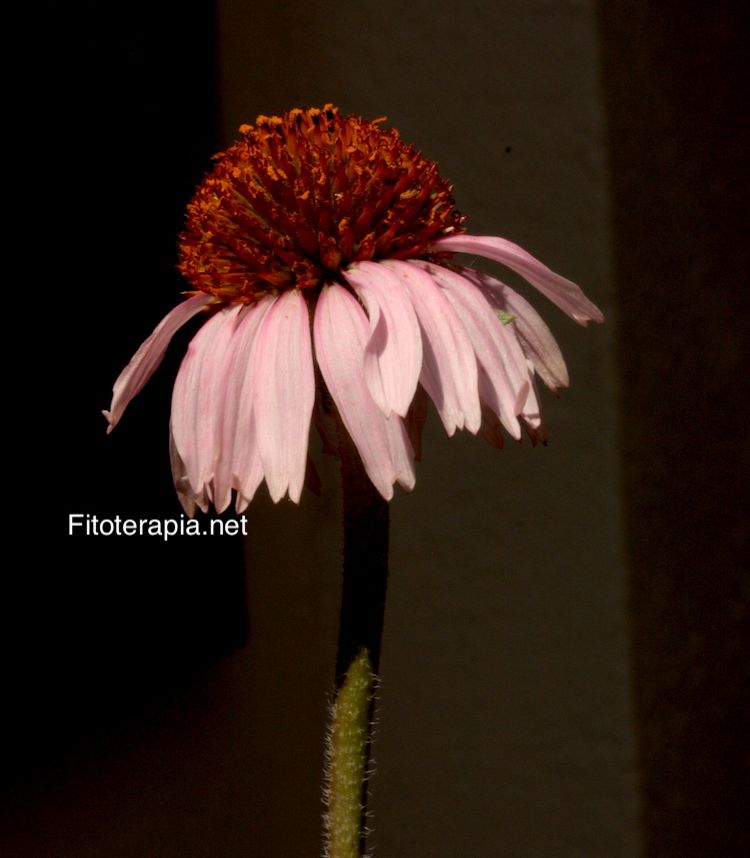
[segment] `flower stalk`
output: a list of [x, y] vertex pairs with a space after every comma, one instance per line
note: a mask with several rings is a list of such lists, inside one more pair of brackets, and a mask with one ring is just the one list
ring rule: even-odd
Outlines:
[[338, 430], [342, 480], [344, 541], [343, 550], [343, 581], [336, 671], [337, 685], [341, 684], [351, 664], [363, 648], [367, 650], [373, 671], [377, 673], [379, 665], [387, 584], [389, 537], [389, 504], [372, 484], [365, 470], [359, 453], [345, 427], [339, 421]]
[[366, 648], [362, 649], [351, 663], [331, 709], [331, 721], [327, 744], [326, 796], [326, 837], [325, 852], [326, 858], [361, 858], [366, 846], [366, 780], [370, 740], [371, 709], [373, 698], [374, 677]]
[[371, 755], [375, 684], [379, 665], [387, 585], [389, 524], [388, 505], [369, 479], [355, 446], [339, 418], [338, 422], [339, 450], [341, 464], [344, 520], [343, 578], [336, 674], [336, 697], [332, 707], [327, 746], [328, 756], [326, 778], [326, 858], [357, 858], [365, 854], [367, 826], [367, 772]]

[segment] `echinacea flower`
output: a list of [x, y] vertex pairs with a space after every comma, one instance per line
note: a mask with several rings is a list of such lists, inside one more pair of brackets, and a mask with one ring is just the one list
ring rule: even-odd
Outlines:
[[384, 498], [391, 499], [395, 482], [411, 490], [426, 395], [431, 399], [449, 436], [458, 428], [481, 434], [499, 447], [503, 432], [520, 441], [524, 429], [533, 442], [545, 439], [534, 375], [555, 391], [569, 384], [562, 353], [545, 323], [526, 300], [494, 276], [455, 263], [453, 254], [464, 253], [495, 260], [523, 277], [579, 324], [604, 318], [576, 284], [559, 276], [515, 244], [500, 237], [467, 235], [447, 183], [430, 162], [382, 121], [347, 117], [330, 105], [321, 109], [293, 110], [281, 117], [258, 117], [255, 126], [242, 126], [240, 140], [220, 155], [189, 205], [186, 229], [180, 239], [180, 269], [195, 290], [163, 319], [116, 380], [108, 419], [110, 432], [159, 364], [174, 333], [194, 315], [207, 316], [188, 348], [174, 385], [170, 434], [171, 461], [176, 488], [186, 511], [228, 508], [234, 491], [237, 512], [244, 510], [264, 478], [274, 502], [286, 495], [298, 502], [305, 479], [311, 418], [325, 433], [327, 392], [360, 455], [369, 478]]

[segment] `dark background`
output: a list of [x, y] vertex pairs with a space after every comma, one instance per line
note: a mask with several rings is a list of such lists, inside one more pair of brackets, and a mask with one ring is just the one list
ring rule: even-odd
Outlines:
[[661, 3], [658, 9], [614, 1], [601, 4], [605, 89], [609, 120], [617, 271], [622, 312], [631, 323], [620, 345], [624, 473], [627, 510], [637, 723], [641, 758], [645, 834], [648, 855], [742, 855], [750, 848], [750, 832], [743, 794], [750, 770], [747, 742], [750, 680], [747, 470], [750, 454], [744, 424], [747, 418], [748, 325], [747, 154], [750, 138], [744, 103], [748, 95], [747, 10], [734, 3], [710, 8]]
[[[305, 543], [287, 509], [259, 513], [288, 531], [288, 569], [269, 557], [274, 576], [250, 580], [252, 591], [294, 630], [271, 648], [274, 622], [249, 621], [240, 539], [98, 539], [67, 535], [67, 514], [180, 517], [169, 474], [166, 440], [171, 383], [190, 331], [186, 330], [111, 437], [102, 418], [114, 377], [180, 292], [175, 243], [186, 201], [222, 140], [222, 103], [243, 84], [219, 77], [219, 29], [214, 4], [49, 4], [40, 63], [48, 83], [33, 125], [40, 165], [32, 268], [36, 282], [34, 336], [48, 374], [38, 381], [18, 450], [35, 464], [24, 509], [39, 511], [10, 525], [9, 542], [16, 549], [6, 567], [8, 623], [4, 653], [3, 814], [0, 847], [12, 858], [316, 854], [319, 808], [315, 794], [329, 642], [306, 663], [303, 646], [335, 613], [335, 584], [318, 585], [305, 567]], [[748, 830], [740, 798], [746, 781], [748, 618], [746, 471], [747, 274], [746, 171], [747, 19], [743, 3], [725, 3], [720, 8], [608, 1], [597, 6], [602, 95], [605, 109], [619, 340], [615, 361], [629, 604], [630, 674], [621, 681], [633, 699], [640, 819], [616, 855], [735, 858], [747, 851]], [[304, 726], [289, 716], [302, 702], [278, 679], [296, 667], [322, 689]], [[241, 690], [244, 662], [236, 659], [248, 637], [266, 671]], [[269, 719], [291, 738], [280, 759], [267, 767]], [[554, 855], [612, 855], [597, 840], [556, 845]], [[253, 693], [270, 697], [269, 714], [246, 715]], [[319, 534], [336, 512], [336, 500], [316, 514]], [[446, 814], [439, 789], [429, 800], [436, 816]], [[285, 56], [263, 73], [284, 77]], [[253, 771], [274, 772], [263, 784], [253, 783]], [[507, 853], [545, 858], [547, 851]]]
[[[101, 409], [108, 407], [112, 383], [128, 359], [184, 287], [176, 270], [175, 237], [183, 222], [184, 207], [219, 143], [214, 10], [212, 4], [127, 4], [114, 9], [94, 3], [50, 5], [45, 23], [50, 25], [40, 70], [49, 86], [36, 119], [40, 187], [35, 267], [45, 300], [34, 312], [35, 344], [45, 376], [21, 443], [38, 472], [22, 489], [29, 491], [28, 544], [11, 564], [20, 592], [8, 604], [13, 633], [7, 647], [3, 774], [13, 788], [31, 789], [96, 737], [134, 723], [145, 708], [156, 706], [246, 637], [246, 620], [241, 542], [228, 539], [94, 538], [68, 534], [68, 513], [83, 513], [106, 518], [181, 517], [168, 469], [167, 438], [171, 384], [180, 358], [180, 344], [170, 351], [161, 371], [133, 405], [133, 418], [108, 437]], [[183, 331], [178, 339], [183, 351], [191, 332]]]

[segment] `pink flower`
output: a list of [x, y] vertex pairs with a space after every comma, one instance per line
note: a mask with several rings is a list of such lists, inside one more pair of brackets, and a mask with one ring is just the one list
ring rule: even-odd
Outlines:
[[219, 157], [190, 204], [186, 231], [181, 238], [181, 270], [197, 289], [162, 320], [115, 382], [108, 418], [110, 432], [160, 363], [174, 332], [199, 312], [208, 318], [190, 343], [173, 388], [170, 457], [177, 492], [186, 511], [228, 508], [234, 491], [237, 512], [244, 510], [264, 478], [274, 502], [287, 495], [297, 503], [306, 477], [310, 426], [313, 418], [325, 437], [331, 429], [321, 379], [377, 490], [390, 500], [395, 482], [412, 489], [426, 394], [432, 401], [449, 436], [463, 428], [501, 447], [503, 430], [519, 441], [524, 429], [534, 443], [545, 438], [535, 384], [536, 374], [554, 392], [568, 385], [568, 373], [560, 349], [542, 319], [525, 299], [493, 276], [455, 263], [456, 252], [486, 257], [518, 273], [582, 326], [604, 317], [575, 284], [557, 275], [515, 244], [498, 237], [465, 235], [448, 186], [432, 163], [400, 139], [397, 132], [326, 106], [323, 110], [292, 111], [283, 117], [258, 117], [256, 127], [242, 126], [242, 139]]

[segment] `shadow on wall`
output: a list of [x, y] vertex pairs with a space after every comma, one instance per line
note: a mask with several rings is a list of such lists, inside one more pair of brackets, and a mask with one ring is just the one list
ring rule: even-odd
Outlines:
[[608, 105], [618, 281], [621, 285], [623, 332], [621, 350], [623, 436], [633, 612], [636, 694], [648, 858], [733, 858], [750, 850], [750, 835], [745, 804], [747, 714], [742, 689], [750, 685], [747, 637], [749, 587], [747, 493], [748, 434], [741, 429], [749, 408], [740, 381], [747, 373], [749, 315], [747, 286], [746, 159], [750, 137], [739, 121], [748, 99], [748, 20], [746, 4], [735, 2], [692, 8], [688, 16], [677, 2], [658, 5], [603, 2], [600, 7], [605, 89]]

